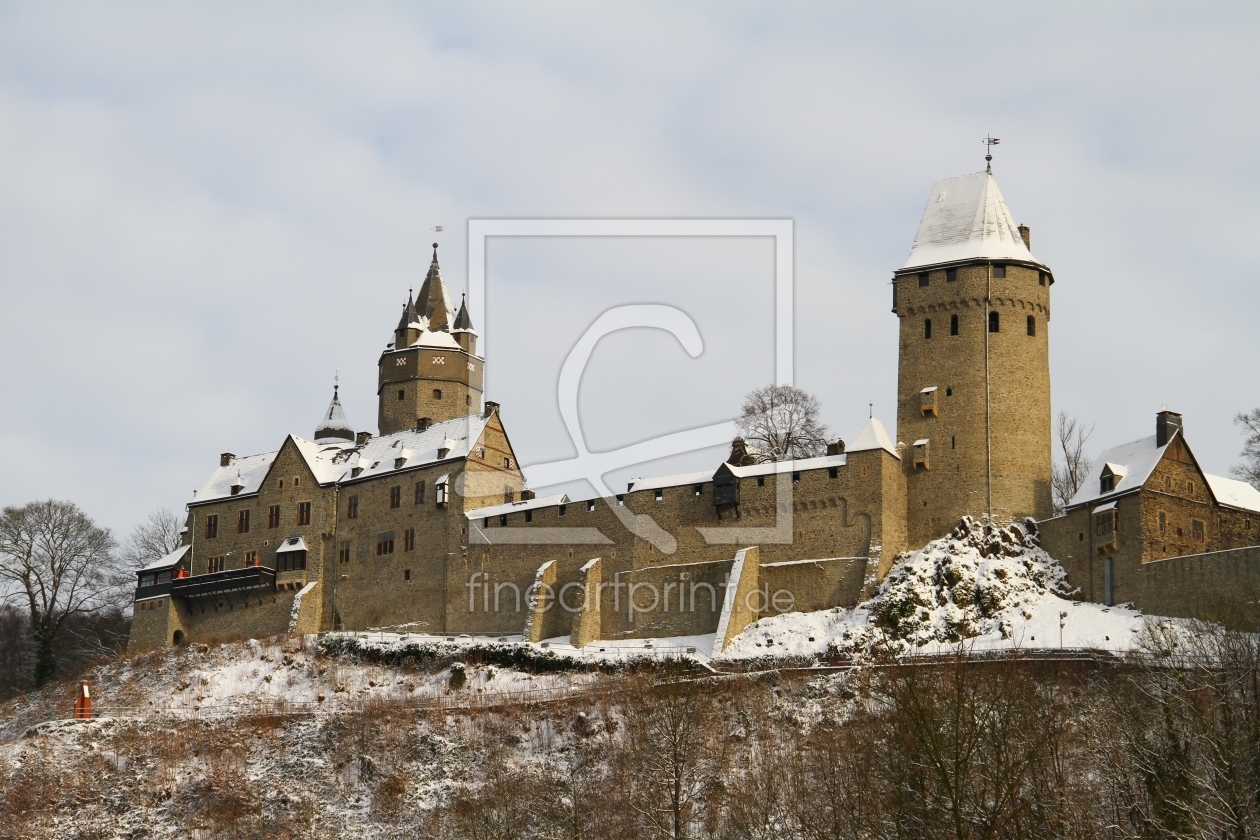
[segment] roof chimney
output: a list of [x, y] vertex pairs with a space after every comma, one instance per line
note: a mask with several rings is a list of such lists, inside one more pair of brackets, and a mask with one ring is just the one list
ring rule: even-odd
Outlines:
[[362, 446], [372, 438], [371, 432], [362, 431], [357, 433], [355, 440], [356, 446]]
[[483, 416], [487, 418], [498, 412], [500, 405], [499, 403], [491, 401], [485, 401], [484, 406], [484, 411]]
[[1017, 229], [1026, 248], [1030, 250], [1031, 249], [1030, 242], [1030, 228], [1026, 225], [1020, 224]]
[[834, 441], [828, 442], [826, 448], [826, 454], [829, 456], [839, 455], [845, 453], [845, 443], [842, 438], [838, 438]]
[[220, 466], [225, 467], [230, 466], [234, 461], [235, 457], [234, 453], [226, 452], [221, 454], [220, 459]]
[[1162, 447], [1167, 445], [1175, 432], [1184, 434], [1181, 414], [1166, 410], [1161, 410], [1157, 415], [1156, 435], [1157, 441], [1157, 447]]
[[425, 417], [421, 417], [417, 419], [416, 430], [422, 432], [427, 430], [432, 424], [431, 418]]

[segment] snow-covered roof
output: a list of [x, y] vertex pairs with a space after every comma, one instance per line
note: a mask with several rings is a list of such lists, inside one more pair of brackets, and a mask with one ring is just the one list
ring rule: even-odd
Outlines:
[[993, 177], [989, 172], [977, 172], [936, 182], [932, 188], [908, 258], [901, 270], [906, 270], [975, 259], [1005, 259], [1038, 263], [1024, 243]]
[[190, 549], [190, 546], [185, 545], [180, 547], [173, 552], [141, 568], [140, 571], [149, 571], [165, 569], [176, 565]]
[[303, 537], [299, 536], [297, 537], [291, 537], [283, 541], [282, 545], [276, 549], [276, 553], [281, 553], [297, 551], [307, 551], [308, 549]]
[[556, 506], [562, 504], [568, 504], [570, 500], [567, 494], [560, 494], [502, 504], [473, 510], [466, 512], [466, 517], [471, 520], [491, 517], [523, 511]]
[[[363, 480], [389, 473], [397, 469], [410, 469], [448, 460], [464, 458], [481, 435], [489, 418], [478, 414], [435, 423], [423, 431], [405, 430], [369, 440], [359, 447], [352, 441], [329, 439], [313, 442], [294, 436], [289, 436], [321, 486], [338, 481]], [[238, 496], [257, 492], [277, 454], [271, 452], [236, 459], [228, 466], [218, 468], [195, 497], [196, 504], [232, 497], [231, 488], [239, 473], [244, 485]], [[396, 469], [395, 461], [406, 452], [406, 461]], [[450, 448], [444, 457], [439, 456], [439, 449]]]
[[1260, 512], [1260, 491], [1249, 483], [1224, 477], [1209, 474], [1205, 474], [1205, 478], [1217, 502], [1221, 504], [1256, 512]]
[[846, 452], [855, 452], [882, 449], [899, 458], [894, 446], [883, 425], [878, 419], [871, 417], [853, 441], [846, 446]]
[[[1144, 484], [1162, 457], [1166, 447], [1157, 447], [1155, 435], [1107, 449], [1095, 460], [1077, 492], [1068, 503], [1068, 508], [1100, 499], [1113, 497], [1137, 490]], [[1114, 490], [1105, 493], [1101, 492], [1100, 478], [1106, 466], [1111, 466], [1116, 478]], [[1122, 472], [1116, 472], [1118, 467]]]
[[628, 492], [651, 490], [704, 483], [712, 480], [715, 470], [646, 478], [638, 477], [632, 478], [628, 484]]
[[355, 432], [348, 422], [338, 397], [338, 386], [335, 385], [332, 399], [328, 408], [315, 431], [314, 439], [318, 442], [330, 438], [353, 440], [355, 436]]

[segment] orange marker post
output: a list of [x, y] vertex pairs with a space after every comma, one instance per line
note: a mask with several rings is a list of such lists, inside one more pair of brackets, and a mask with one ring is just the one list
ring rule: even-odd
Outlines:
[[92, 719], [92, 700], [90, 694], [89, 685], [88, 681], [82, 681], [79, 690], [74, 707], [75, 711], [74, 715], [75, 719]]

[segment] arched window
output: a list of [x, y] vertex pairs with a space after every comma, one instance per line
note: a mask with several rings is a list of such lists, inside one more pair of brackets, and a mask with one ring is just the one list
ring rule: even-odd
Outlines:
[[959, 327], [958, 314], [951, 315], [950, 324], [950, 336], [957, 336], [959, 333]]
[[1027, 318], [1027, 336], [1036, 336], [1036, 324], [1035, 317], [1030, 314]]
[[439, 389], [433, 389], [433, 399], [438, 400], [442, 399], [442, 391]]
[[931, 319], [925, 319], [924, 324], [924, 335], [925, 339], [930, 339], [932, 336], [932, 324]]
[[995, 311], [989, 312], [988, 323], [988, 328], [991, 333], [999, 333], [999, 313]]

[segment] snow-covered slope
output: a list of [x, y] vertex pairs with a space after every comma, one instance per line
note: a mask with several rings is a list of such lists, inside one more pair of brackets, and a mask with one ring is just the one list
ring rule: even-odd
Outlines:
[[964, 518], [948, 536], [900, 556], [874, 596], [854, 609], [782, 615], [763, 619], [747, 628], [726, 652], [723, 658], [742, 659], [772, 656], [818, 656], [841, 654], [860, 656], [880, 647], [927, 653], [962, 645], [975, 650], [1064, 647], [1128, 650], [1144, 621], [1140, 611], [1072, 601], [1066, 589], [1063, 569], [1037, 545], [1034, 522], [998, 526]]

